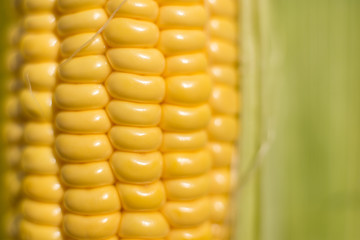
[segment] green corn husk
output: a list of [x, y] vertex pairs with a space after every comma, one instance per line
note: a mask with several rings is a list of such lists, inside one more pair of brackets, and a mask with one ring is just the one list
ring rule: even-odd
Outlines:
[[242, 8], [243, 34], [243, 66], [244, 78], [242, 91], [244, 95], [242, 151], [240, 170], [240, 185], [238, 195], [237, 223], [234, 239], [243, 240], [349, 240], [360, 239], [360, 50], [360, 0], [303, 0], [299, 1], [279, 0], [243, 0]]

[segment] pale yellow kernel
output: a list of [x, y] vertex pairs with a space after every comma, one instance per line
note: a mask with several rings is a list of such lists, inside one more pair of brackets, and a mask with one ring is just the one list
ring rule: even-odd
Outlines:
[[41, 61], [52, 61], [57, 60], [60, 44], [56, 36], [52, 33], [29, 33], [24, 35], [21, 41], [20, 46], [21, 53], [24, 59], [32, 62]]
[[4, 196], [10, 201], [14, 201], [14, 199], [19, 197], [21, 192], [21, 187], [23, 179], [23, 174], [16, 170], [7, 170], [4, 174], [4, 186], [6, 186], [6, 190], [7, 196]]
[[162, 106], [162, 115], [160, 125], [164, 131], [175, 131], [179, 132], [184, 131], [193, 131], [203, 129], [207, 126], [211, 116], [211, 111], [209, 105], [207, 104], [202, 105], [194, 107], [186, 107], [174, 105], [164, 104]]
[[31, 91], [26, 89], [21, 92], [19, 98], [22, 111], [25, 117], [29, 118], [30, 120], [43, 121], [50, 121], [52, 118], [53, 113], [52, 104], [52, 97], [53, 97], [51, 92], [29, 92]]
[[105, 88], [102, 84], [59, 84], [55, 90], [54, 98], [56, 106], [61, 109], [70, 110], [84, 110], [97, 109], [105, 107], [109, 100], [109, 97]]
[[230, 228], [228, 224], [220, 223], [222, 224], [214, 223], [211, 226], [211, 230], [213, 238], [214, 239], [220, 239], [218, 240], [229, 239], [230, 237]]
[[[158, 15], [158, 10], [159, 12], [158, 6], [156, 2], [152, 0], [127, 0], [115, 15], [117, 17], [123, 17], [132, 18], [151, 21], [155, 21]], [[121, 3], [124, 0], [108, 0], [107, 4], [106, 5], [106, 9], [109, 14], [113, 13], [118, 7]]]
[[183, 239], [190, 240], [214, 240], [212, 239], [211, 230], [211, 226], [209, 222], [200, 225], [192, 228], [188, 228], [172, 229], [167, 237], [168, 240], [185, 240]]
[[62, 12], [71, 12], [87, 10], [89, 9], [102, 7], [105, 4], [106, 0], [83, 0], [79, 1], [69, 0], [58, 0], [57, 3], [58, 9]]
[[55, 148], [58, 156], [64, 161], [76, 163], [87, 162], [103, 161], [109, 158], [112, 152], [112, 148], [107, 136], [102, 134], [94, 135], [79, 135], [61, 134], [56, 137], [55, 143]]
[[208, 174], [204, 174], [199, 176], [190, 178], [183, 178], [167, 180], [164, 181], [164, 185], [166, 190], [167, 198], [169, 201], [176, 200], [182, 201], [185, 200], [191, 200], [199, 198], [205, 196], [209, 191], [210, 180]]
[[61, 229], [59, 227], [36, 224], [26, 220], [21, 220], [19, 228], [20, 239], [23, 240], [38, 240], [42, 239], [51, 240], [63, 240], [63, 237], [61, 233]]
[[89, 55], [91, 56], [76, 57], [68, 61], [62, 63], [59, 67], [59, 75], [61, 79], [66, 82], [75, 83], [102, 83], [111, 72], [111, 68], [108, 63], [106, 57], [102, 55]]
[[63, 183], [70, 187], [82, 188], [97, 187], [113, 184], [115, 181], [115, 179], [108, 161], [104, 161], [100, 162], [89, 163], [77, 164], [66, 164], [62, 166], [60, 175]]
[[70, 212], [78, 214], [89, 215], [99, 215], [119, 211], [121, 206], [120, 203], [119, 195], [114, 185], [109, 185], [103, 187], [88, 189], [66, 189], [64, 196], [64, 205], [66, 209]]
[[153, 47], [157, 43], [159, 36], [159, 30], [155, 24], [150, 22], [144, 21], [128, 18], [115, 18], [110, 21], [109, 25], [105, 29], [103, 34], [106, 41], [110, 47]]
[[229, 166], [234, 159], [236, 154], [235, 147], [232, 143], [220, 142], [215, 142], [213, 141], [209, 143], [208, 148], [211, 154], [212, 162], [214, 167], [225, 167]]
[[13, 119], [19, 118], [21, 115], [21, 109], [20, 100], [18, 97], [18, 95], [12, 95], [8, 97], [7, 97], [5, 101], [5, 108], [6, 116]]
[[162, 177], [166, 179], [175, 178], [190, 177], [200, 175], [206, 173], [211, 167], [211, 157], [209, 151], [205, 150], [201, 150], [194, 152], [182, 152], [166, 153], [163, 155], [164, 159], [164, 164], [163, 175]]
[[60, 131], [70, 133], [76, 133], [80, 134], [87, 133], [105, 133], [111, 128], [111, 123], [105, 111], [101, 109], [99, 110], [77, 111], [64, 111], [58, 113], [55, 119], [56, 126]]
[[230, 0], [207, 0], [211, 14], [217, 16], [221, 16], [230, 18], [234, 18], [236, 17], [237, 9], [236, 2], [238, 1]]
[[165, 93], [165, 83], [163, 78], [156, 76], [147, 76], [116, 72], [113, 72], [108, 78], [105, 83], [108, 91], [111, 96], [117, 99], [129, 101], [139, 102], [154, 103], [158, 103], [162, 101], [164, 97]]
[[39, 175], [27, 175], [23, 180], [23, 184], [22, 188], [25, 195], [34, 200], [39, 201], [53, 203], [59, 203], [63, 196], [63, 190], [60, 182], [57, 176], [53, 175], [47, 175], [43, 176]]
[[215, 113], [226, 114], [234, 114], [238, 113], [239, 109], [239, 97], [237, 89], [235, 88], [220, 84], [215, 84], [213, 87], [210, 99], [210, 104], [212, 108]]
[[122, 216], [121, 224], [120, 225], [119, 234], [121, 238], [152, 238], [150, 239], [157, 238], [163, 238], [168, 234], [169, 230], [169, 226], [166, 220], [162, 214], [158, 212], [148, 212], [138, 213], [124, 212]]
[[58, 67], [57, 63], [50, 62], [47, 62], [43, 63], [31, 63], [25, 64], [23, 69], [22, 70], [21, 79], [24, 85], [28, 87], [30, 83], [32, 89], [36, 91], [37, 90], [43, 91], [44, 90], [52, 90], [54, 87], [56, 83], [57, 65]]
[[115, 175], [118, 180], [122, 182], [129, 183], [134, 183], [141, 184], [150, 183], [156, 181], [160, 178], [162, 170], [163, 163], [162, 162], [162, 155], [160, 152], [144, 153], [115, 152], [110, 158], [110, 162]]
[[109, 133], [109, 137], [115, 148], [119, 150], [129, 151], [136, 152], [149, 152], [157, 150], [160, 146], [162, 139], [162, 133], [159, 127], [154, 127], [140, 128], [134, 127], [116, 126], [111, 129]]
[[176, 29], [176, 30], [171, 29], [171, 30], [162, 31], [160, 37], [158, 45], [159, 49], [166, 55], [174, 55], [194, 52], [195, 51], [201, 51], [205, 49], [206, 37], [205, 32], [200, 30], [180, 30]]
[[46, 11], [51, 13], [55, 5], [56, 0], [23, 0], [23, 9], [28, 12], [42, 12]]
[[120, 212], [115, 213], [95, 216], [84, 216], [72, 214], [65, 214], [63, 222], [64, 230], [65, 234], [70, 237], [77, 239], [91, 239], [95, 240], [100, 239], [105, 239], [111, 237], [116, 234], [119, 227], [120, 221]]
[[165, 67], [165, 61], [164, 57], [160, 51], [154, 48], [147, 49], [137, 48], [115, 48], [107, 51], [107, 56], [112, 66], [115, 70], [130, 73], [152, 75], [158, 75], [162, 73]]
[[23, 169], [26, 173], [39, 174], [55, 174], [59, 171], [59, 167], [57, 162], [53, 154], [53, 149], [48, 146], [30, 146], [32, 145], [24, 147], [22, 155], [21, 160], [22, 171]]
[[225, 221], [226, 218], [229, 217], [229, 200], [227, 196], [225, 195], [215, 195], [210, 197], [210, 220], [213, 222], [221, 223]]
[[225, 115], [216, 115], [218, 116], [213, 116], [209, 123], [208, 128], [209, 138], [213, 140], [230, 142], [236, 140], [238, 136], [239, 132], [238, 120], [236, 117]]
[[221, 40], [211, 40], [208, 45], [208, 55], [211, 60], [212, 63], [217, 64], [235, 64], [237, 61], [238, 51], [235, 44], [231, 43]]
[[[82, 47], [84, 43], [85, 43], [93, 37], [95, 33], [82, 33], [80, 34], [74, 35], [64, 39], [61, 43], [61, 48], [60, 48], [62, 56], [64, 57], [68, 57], [75, 53], [76, 51]], [[76, 54], [76, 56], [81, 56], [102, 54], [106, 51], [106, 46], [104, 41], [101, 36], [102, 35], [98, 35], [90, 43], [85, 46], [87, 47], [82, 48], [81, 51]]]
[[210, 173], [210, 182], [211, 180], [210, 189], [210, 193], [213, 194], [224, 194], [228, 193], [231, 189], [231, 180], [230, 169], [228, 168], [215, 168], [217, 169], [212, 169]]
[[210, 68], [210, 75], [213, 80], [218, 83], [223, 83], [232, 86], [236, 86], [238, 83], [238, 74], [236, 69], [234, 66], [224, 65], [215, 65]]
[[158, 210], [162, 207], [165, 202], [166, 198], [165, 190], [163, 185], [161, 181], [158, 181], [153, 183], [144, 185], [136, 185], [119, 183], [116, 187], [119, 193], [121, 199], [122, 205], [125, 211], [154, 211]]
[[7, 142], [7, 143], [11, 144], [12, 143], [17, 143], [22, 140], [24, 131], [22, 124], [14, 122], [10, 122], [6, 123], [3, 130], [5, 134], [5, 138]]
[[24, 87], [24, 86], [21, 80], [18, 79], [20, 78], [12, 78], [14, 79], [6, 80], [6, 83], [7, 81], [6, 87], [5, 89], [10, 93], [15, 93], [17, 92]]
[[24, 29], [27, 31], [49, 31], [49, 32], [54, 30], [56, 26], [56, 17], [51, 13], [44, 13], [40, 14], [33, 14], [29, 15], [24, 18]]
[[210, 206], [209, 199], [206, 197], [200, 199], [189, 201], [173, 202], [171, 201], [167, 202], [162, 210], [162, 212], [165, 216], [172, 227], [180, 227], [184, 228], [189, 227], [193, 227], [201, 224], [207, 221], [209, 217], [209, 208]]
[[186, 5], [190, 4], [189, 5], [201, 3], [204, 1], [201, 0], [156, 0], [159, 4], [160, 5]]
[[195, 105], [207, 102], [209, 98], [211, 91], [212, 83], [210, 78], [205, 74], [195, 74], [197, 75], [174, 76], [166, 79], [166, 93], [165, 102], [173, 104], [184, 105]]
[[8, 166], [12, 167], [18, 165], [21, 159], [22, 149], [23, 148], [18, 145], [9, 145], [11, 146], [7, 146], [5, 153], [5, 161]]
[[160, 29], [179, 28], [199, 28], [199, 29], [203, 28], [206, 22], [206, 12], [205, 8], [201, 5], [184, 6], [180, 6], [165, 6], [160, 8], [159, 16], [158, 21], [158, 25]]
[[207, 73], [207, 57], [205, 53], [195, 53], [193, 54], [181, 55], [169, 57], [166, 60], [166, 66], [164, 74], [165, 76], [184, 75], [203, 73]]
[[160, 122], [161, 114], [161, 108], [159, 104], [151, 104], [137, 103], [121, 101], [110, 101], [107, 107], [107, 112], [109, 116], [113, 122], [120, 125], [135, 126], [156, 126]]
[[236, 43], [237, 37], [237, 22], [235, 19], [231, 19], [224, 17], [212, 17], [209, 22], [208, 26], [209, 32], [211, 37], [217, 38], [229, 41], [233, 43]]
[[61, 224], [62, 218], [62, 210], [60, 205], [58, 204], [46, 203], [39, 202], [28, 199], [24, 199], [21, 204], [21, 212], [24, 218], [29, 221], [38, 224], [55, 226], [59, 226]]
[[95, 32], [99, 30], [103, 26], [107, 20], [107, 14], [103, 9], [99, 8], [100, 9], [92, 9], [69, 14], [63, 16], [59, 18], [57, 23], [58, 33], [63, 36], [65, 36], [82, 33], [89, 32]]
[[164, 133], [163, 136], [163, 144], [162, 142], [161, 150], [165, 152], [182, 151], [188, 151], [197, 150], [202, 148], [206, 145], [207, 141], [207, 133], [204, 131], [195, 131], [197, 132], [185, 133]]

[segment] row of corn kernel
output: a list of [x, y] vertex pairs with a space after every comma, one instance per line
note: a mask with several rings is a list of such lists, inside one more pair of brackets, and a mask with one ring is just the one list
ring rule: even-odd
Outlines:
[[25, 0], [20, 2], [24, 17], [23, 22], [23, 34], [20, 40], [20, 50], [22, 59], [21, 76], [23, 87], [19, 95], [20, 107], [24, 125], [24, 143], [21, 158], [21, 167], [25, 175], [22, 184], [23, 195], [21, 203], [21, 219], [19, 229], [20, 239], [37, 239], [42, 238], [57, 239], [53, 236], [61, 236], [60, 224], [62, 220], [61, 201], [63, 192], [58, 176], [59, 166], [54, 156], [52, 147], [54, 136], [52, 124], [53, 114], [52, 106], [53, 90], [56, 80], [57, 63], [59, 46], [59, 42], [54, 32], [56, 23], [53, 12], [54, 6], [54, 1], [48, 0]]
[[210, 64], [210, 74], [214, 84], [210, 100], [213, 114], [208, 130], [211, 141], [209, 145], [213, 160], [213, 167], [211, 175], [212, 180], [211, 187], [211, 215], [213, 238], [218, 240], [229, 239], [229, 223], [230, 219], [229, 206], [229, 200], [231, 192], [231, 164], [234, 158], [235, 150], [235, 146], [234, 142], [237, 137], [237, 114], [239, 110], [238, 102], [239, 98], [237, 90], [237, 41], [237, 34], [236, 4], [235, 0], [208, 0], [208, 7], [210, 11], [210, 19], [208, 27], [208, 31], [210, 39], [208, 47], [208, 51]]
[[[159, 149], [163, 138], [161, 130], [158, 126], [161, 116], [161, 107], [159, 103], [163, 100], [165, 92], [165, 84], [161, 75], [165, 66], [164, 56], [155, 47], [159, 37], [159, 29], [154, 22], [158, 15], [158, 7], [156, 2], [152, 0], [132, 0], [124, 4], [110, 22], [103, 35], [110, 49], [106, 52], [108, 59], [114, 71], [110, 75], [106, 81], [106, 88], [113, 98], [107, 106], [107, 111], [114, 125], [109, 133], [110, 140], [116, 150], [111, 157], [111, 165], [118, 181], [116, 185], [121, 200], [123, 211], [119, 231], [119, 236], [124, 239], [138, 239], [142, 238], [153, 239], [165, 238], [170, 230], [167, 221], [159, 211], [165, 202], [166, 198], [164, 185], [160, 180], [163, 167], [163, 160]], [[106, 8], [110, 13], [122, 2], [118, 0], [109, 0]]]
[[57, 27], [61, 40], [61, 55], [64, 59], [59, 68], [59, 74], [60, 82], [55, 89], [55, 99], [58, 112], [56, 116], [55, 123], [59, 133], [56, 137], [55, 148], [59, 158], [63, 164], [61, 168], [61, 179], [66, 187], [63, 200], [64, 210], [64, 217], [63, 224], [64, 236], [73, 239], [117, 239], [116, 235], [120, 221], [120, 210], [121, 206], [119, 196], [114, 185], [115, 179], [108, 161], [113, 151], [107, 133], [111, 127], [111, 122], [104, 108], [109, 103], [109, 97], [103, 83], [112, 70], [105, 56], [107, 46], [101, 35], [96, 35], [92, 42], [73, 57], [73, 53], [94, 36], [97, 31], [104, 25], [108, 18], [107, 14], [104, 9], [105, 0], [95, 1], [88, 0], [80, 1], [58, 0], [59, 17]]
[[168, 200], [162, 211], [168, 220], [172, 228], [167, 239], [211, 239], [210, 226], [208, 222], [209, 214], [209, 201], [208, 197], [209, 183], [208, 172], [211, 165], [210, 156], [206, 149], [207, 140], [206, 127], [211, 116], [210, 108], [207, 102], [210, 94], [211, 82], [207, 75], [207, 58], [205, 50], [206, 36], [204, 28], [206, 21], [206, 11], [202, 1], [194, 0], [181, 1], [175, 0], [160, 1], [160, 12], [158, 20], [158, 25], [161, 30], [158, 46], [166, 57], [166, 67], [163, 75], [166, 82], [166, 95], [162, 109], [162, 117], [160, 125], [164, 133], [164, 141], [162, 149], [164, 160], [164, 171], [163, 178]]
[[23, 30], [23, 26], [20, 20], [15, 26], [14, 24], [9, 41], [10, 40], [11, 49], [8, 61], [9, 69], [12, 79], [7, 83], [8, 91], [8, 95], [5, 97], [6, 101], [5, 112], [6, 110], [5, 137], [6, 144], [5, 153], [5, 162], [6, 166], [4, 196], [6, 196], [6, 200], [7, 208], [5, 222], [7, 235], [9, 239], [13, 239], [17, 237], [18, 229], [18, 225], [20, 218], [19, 205], [19, 201], [21, 198], [21, 183], [23, 175], [21, 169], [20, 162], [23, 144], [24, 128], [23, 119], [22, 121], [19, 100], [19, 93], [23, 86], [21, 79], [20, 70], [22, 66], [22, 57], [20, 53], [20, 42]]

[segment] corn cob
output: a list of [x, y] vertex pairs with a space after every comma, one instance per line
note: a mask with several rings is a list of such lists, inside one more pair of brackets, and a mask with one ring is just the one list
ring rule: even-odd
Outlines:
[[[227, 235], [220, 234], [229, 226], [224, 226], [229, 191], [230, 159], [233, 154], [233, 143], [235, 136], [237, 106], [232, 107], [232, 101], [237, 101], [236, 87], [234, 34], [220, 28], [227, 27], [234, 28], [234, 13], [226, 9], [227, 2], [218, 1], [206, 3], [199, 0], [126, 0], [85, 0], [81, 1], [63, 0], [24, 0], [19, 3], [23, 15], [19, 48], [20, 54], [15, 55], [14, 76], [20, 78], [22, 83], [9, 100], [9, 109], [17, 112], [10, 115], [9, 140], [21, 155], [21, 171], [15, 168], [13, 172], [23, 173], [20, 215], [20, 221], [14, 223], [14, 239], [92, 239], [96, 240], [133, 239], [228, 239]], [[216, 16], [208, 22], [208, 9]], [[220, 53], [224, 48], [229, 55], [225, 58]], [[224, 12], [216, 12], [217, 7], [225, 8]], [[223, 18], [217, 24], [216, 17]], [[208, 147], [209, 136], [212, 141]], [[206, 50], [207, 41], [210, 47]]]

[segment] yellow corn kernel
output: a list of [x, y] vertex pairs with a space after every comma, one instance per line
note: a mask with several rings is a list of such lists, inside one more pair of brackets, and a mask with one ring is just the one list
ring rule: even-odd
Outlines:
[[229, 41], [230, 42], [235, 43], [237, 38], [237, 29], [236, 22], [230, 19], [223, 17], [212, 17], [209, 22], [208, 26], [209, 32], [211, 37], [217, 38]]
[[71, 112], [63, 111], [56, 115], [55, 122], [56, 126], [59, 130], [63, 132], [74, 133], [105, 133], [111, 128], [111, 123], [105, 111], [103, 110], [90, 110], [86, 111], [73, 111]]
[[19, 231], [20, 235], [20, 239], [35, 240], [43, 239], [52, 240], [61, 240], [63, 239], [61, 235], [61, 229], [58, 227], [54, 226], [50, 226], [33, 223], [29, 221], [23, 219], [20, 223], [20, 227]]
[[211, 228], [213, 239], [229, 239], [230, 235], [230, 229], [228, 225], [226, 224], [219, 224], [215, 223], [211, 225]]
[[231, 186], [231, 181], [230, 172], [228, 168], [215, 168], [217, 169], [213, 169], [210, 173], [210, 182], [211, 180], [210, 187], [210, 193], [215, 194], [225, 194], [229, 192], [230, 192]]
[[198, 74], [194, 75], [188, 75], [176, 76], [170, 77], [166, 79], [166, 93], [165, 102], [173, 104], [190, 105], [195, 105], [207, 102], [209, 98], [211, 91], [212, 86], [210, 78], [205, 74]]
[[157, 212], [145, 212], [141, 213], [129, 212], [124, 212], [122, 216], [121, 224], [120, 225], [119, 234], [121, 238], [162, 238], [168, 235], [169, 230], [169, 226], [166, 220], [161, 213]]
[[236, 1], [230, 0], [211, 0], [209, 1], [208, 1], [210, 9], [210, 12], [214, 15], [221, 16], [229, 18], [234, 18], [236, 15], [237, 9], [236, 5]]
[[70, 110], [86, 110], [103, 108], [109, 101], [109, 97], [104, 86], [100, 84], [59, 84], [56, 89], [54, 95], [55, 104], [61, 109]]
[[206, 73], [207, 69], [207, 58], [205, 54], [206, 53], [195, 53], [193, 54], [181, 55], [168, 57], [166, 60], [166, 68], [164, 74], [166, 76], [182, 75], [193, 74], [202, 73]]
[[208, 185], [210, 184], [209, 179], [209, 175], [204, 174], [197, 177], [189, 178], [185, 178], [173, 179], [164, 181], [164, 185], [166, 190], [168, 200], [182, 201], [185, 200], [191, 200], [200, 198], [208, 194], [210, 186]]
[[15, 119], [20, 117], [21, 115], [21, 107], [19, 98], [18, 98], [15, 96], [10, 96], [7, 100], [6, 98], [5, 106], [5, 110], [6, 116], [12, 119]]
[[30, 90], [23, 90], [20, 94], [19, 98], [20, 100], [20, 104], [23, 115], [31, 120], [40, 121], [50, 121], [52, 118], [53, 113], [52, 108], [52, 93], [50, 92], [30, 92]]
[[49, 203], [44, 203], [27, 199], [26, 199], [22, 201], [21, 206], [21, 213], [23, 214], [24, 218], [31, 222], [38, 224], [44, 225], [59, 226], [62, 221], [62, 210], [60, 205], [59, 204]]
[[174, 55], [179, 54], [190, 53], [196, 51], [201, 51], [205, 49], [206, 40], [206, 36], [204, 32], [199, 30], [174, 30], [166, 30], [161, 32], [159, 41], [158, 46], [161, 51], [166, 55]]
[[111, 214], [91, 216], [84, 216], [72, 214], [65, 214], [64, 217], [63, 224], [65, 233], [69, 236], [76, 239], [105, 239], [111, 237], [116, 234], [119, 226], [121, 217], [119, 212], [111, 213]]
[[224, 222], [227, 216], [229, 209], [229, 200], [227, 196], [223, 195], [215, 195], [210, 197], [210, 219], [212, 222], [216, 222], [220, 223]]
[[236, 53], [238, 52], [235, 45], [222, 40], [213, 40], [209, 43], [208, 50], [209, 57], [214, 64], [234, 64], [236, 63], [238, 54]]
[[114, 69], [118, 71], [138, 74], [157, 75], [163, 72], [165, 65], [165, 61], [163, 55], [156, 49], [151, 48], [147, 49], [146, 48], [142, 49], [136, 48], [115, 48], [107, 51], [107, 56], [111, 65]]
[[37, 90], [52, 90], [54, 87], [56, 82], [57, 64], [58, 63], [50, 62], [47, 62], [43, 63], [29, 63], [25, 64], [22, 70], [22, 80], [25, 86], [26, 85], [31, 84], [32, 89]]
[[154, 23], [128, 18], [113, 18], [110, 22], [104, 31], [104, 36], [107, 43], [110, 47], [153, 47], [157, 43], [159, 36], [159, 31], [157, 27]]
[[22, 140], [24, 132], [23, 126], [21, 124], [13, 122], [7, 122], [4, 128], [6, 142], [10, 144], [12, 143], [16, 143]]
[[24, 0], [23, 2], [22, 0], [23, 8], [24, 10], [30, 12], [35, 12], [50, 11], [50, 13], [53, 9], [55, 4], [55, 0]]
[[238, 92], [234, 88], [224, 85], [216, 84], [213, 88], [211, 96], [210, 101], [211, 106], [214, 112], [222, 114], [234, 114], [238, 113], [239, 109], [239, 99]]
[[164, 163], [163, 178], [167, 179], [172, 178], [177, 178], [190, 177], [199, 175], [204, 174], [211, 168], [211, 157], [209, 151], [203, 150], [192, 152], [183, 152], [165, 153], [163, 157], [164, 157]]
[[107, 161], [102, 161], [100, 162], [91, 163], [75, 164], [65, 164], [61, 169], [61, 178], [64, 183], [65, 184], [70, 187], [85, 188], [92, 187], [96, 187], [113, 184], [116, 181], [112, 173], [111, 167]]
[[37, 175], [27, 175], [23, 180], [23, 184], [22, 188], [25, 195], [34, 200], [39, 201], [51, 203], [59, 203], [63, 196], [63, 190], [60, 182], [57, 176], [53, 175], [43, 175], [45, 176]]
[[174, 227], [190, 227], [197, 226], [203, 223], [208, 219], [209, 215], [209, 209], [210, 205], [209, 200], [207, 197], [199, 199], [190, 201], [178, 202], [167, 202], [162, 210], [163, 213], [169, 222], [170, 225]]
[[163, 184], [158, 181], [154, 183], [143, 185], [117, 184], [117, 189], [119, 193], [123, 207], [125, 211], [155, 211], [160, 209], [165, 202], [166, 198], [165, 190]]
[[47, 31], [49, 32], [54, 30], [56, 26], [56, 17], [51, 13], [40, 13], [42, 14], [30, 15], [24, 18], [24, 29], [27, 31], [32, 31], [36, 32], [37, 31], [42, 32], [42, 31], [46, 32]]
[[105, 23], [107, 19], [107, 14], [103, 9], [99, 8], [100, 9], [93, 9], [69, 14], [63, 16], [58, 19], [58, 23], [57, 25], [58, 29], [58, 33], [62, 36], [67, 36], [81, 33], [90, 32], [95, 32], [102, 27]]
[[22, 168], [25, 172], [29, 173], [38, 174], [55, 174], [59, 171], [59, 167], [57, 162], [53, 154], [53, 150], [51, 147], [39, 146], [30, 146], [32, 145], [25, 147], [22, 154], [21, 161]]
[[85, 10], [98, 7], [102, 7], [105, 4], [106, 0], [83, 0], [79, 1], [67, 0], [59, 0], [57, 1], [58, 9], [62, 12], [72, 12]]
[[200, 5], [186, 6], [179, 5], [175, 6], [165, 6], [160, 8], [158, 23], [159, 29], [180, 28], [203, 28], [206, 22], [206, 12], [204, 7]]
[[214, 167], [225, 167], [229, 166], [235, 157], [235, 148], [232, 143], [220, 142], [212, 142], [210, 143], [209, 144], [209, 149], [211, 153]]
[[11, 147], [10, 145], [5, 153], [5, 161], [9, 166], [13, 167], [18, 165], [21, 159], [22, 152], [22, 148], [20, 146], [16, 145], [12, 145]]
[[52, 145], [54, 141], [54, 132], [51, 123], [44, 123], [30, 122], [25, 125], [24, 132], [24, 140], [26, 144], [37, 145]]
[[230, 142], [235, 140], [237, 138], [238, 134], [238, 122], [236, 118], [236, 117], [231, 116], [227, 115], [218, 115], [213, 117], [210, 121], [209, 126], [208, 124], [209, 138], [211, 139]]
[[[66, 62], [63, 62], [59, 67], [59, 75], [62, 81], [72, 83], [102, 83], [106, 78], [110, 74], [111, 70], [106, 58], [102, 55], [92, 55], [90, 56], [76, 57]], [[82, 67], [86, 65], [86, 68]]]
[[162, 170], [163, 162], [162, 156], [160, 152], [143, 153], [115, 152], [111, 157], [110, 162], [115, 175], [118, 180], [122, 182], [129, 183], [133, 183], [144, 184], [153, 182], [159, 179], [161, 175]]
[[[158, 7], [156, 2], [152, 0], [127, 0], [124, 4], [115, 15], [117, 17], [129, 17], [142, 20], [153, 21], [157, 18], [158, 14]], [[122, 1], [123, 0], [108, 0], [106, 5], [106, 9], [109, 14], [113, 13], [118, 6], [119, 6]]]
[[[71, 36], [63, 40], [61, 44], [61, 48], [60, 48], [62, 56], [67, 57], [71, 56], [74, 52], [78, 50], [83, 44], [94, 36], [94, 34], [92, 33], [81, 33], [83, 34], [79, 34]], [[106, 51], [106, 46], [104, 41], [101, 36], [96, 36], [94, 40], [85, 47], [78, 53], [77, 52], [76, 56], [97, 55], [102, 54]]]
[[80, 135], [60, 134], [56, 139], [55, 144], [55, 148], [59, 158], [65, 161], [76, 163], [84, 162], [88, 162], [103, 161], [109, 158], [112, 152], [112, 148], [110, 143], [106, 135], [99, 134], [97, 135]]
[[136, 103], [124, 101], [111, 101], [107, 106], [107, 112], [112, 121], [116, 124], [128, 126], [156, 126], [160, 122], [161, 116], [161, 107], [157, 104], [150, 104]]
[[198, 131], [189, 133], [173, 133], [169, 132], [167, 133], [165, 132], [163, 136], [163, 142], [161, 148], [162, 151], [165, 152], [184, 151], [188, 151], [197, 150], [205, 146], [207, 142], [207, 135], [205, 131], [201, 130], [202, 131]]
[[113, 72], [106, 81], [106, 86], [111, 96], [117, 99], [138, 102], [154, 103], [158, 103], [162, 101], [164, 97], [165, 93], [165, 84], [164, 80], [160, 77], [156, 76], [147, 76], [131, 74], [119, 72]]
[[23, 37], [20, 47], [21, 53], [25, 60], [36, 61], [49, 61], [56, 60], [58, 55], [59, 46], [59, 42], [57, 38], [54, 34], [50, 33], [38, 33], [34, 34], [30, 33]]
[[161, 130], [157, 127], [141, 128], [137, 127], [114, 126], [109, 133], [109, 137], [112, 143], [116, 149], [120, 150], [138, 152], [149, 152], [157, 150], [160, 146], [162, 138]]
[[176, 229], [176, 228], [171, 230], [167, 238], [169, 240], [181, 240], [185, 239], [192, 240], [210, 240], [214, 239], [212, 237], [211, 226], [209, 222], [207, 222], [199, 226], [191, 228], [182, 228]]
[[69, 189], [65, 192], [64, 197], [64, 205], [66, 209], [70, 212], [78, 214], [91, 215], [97, 215], [109, 213], [116, 212], [120, 210], [120, 200], [117, 191], [113, 185], [89, 189]]
[[202, 105], [195, 107], [185, 107], [173, 105], [169, 105], [165, 104], [166, 105], [162, 105], [162, 114], [160, 126], [161, 126], [163, 130], [168, 131], [174, 131], [178, 132], [185, 131], [193, 131], [202, 129], [207, 126], [211, 116], [210, 108], [209, 108], [208, 104]]

